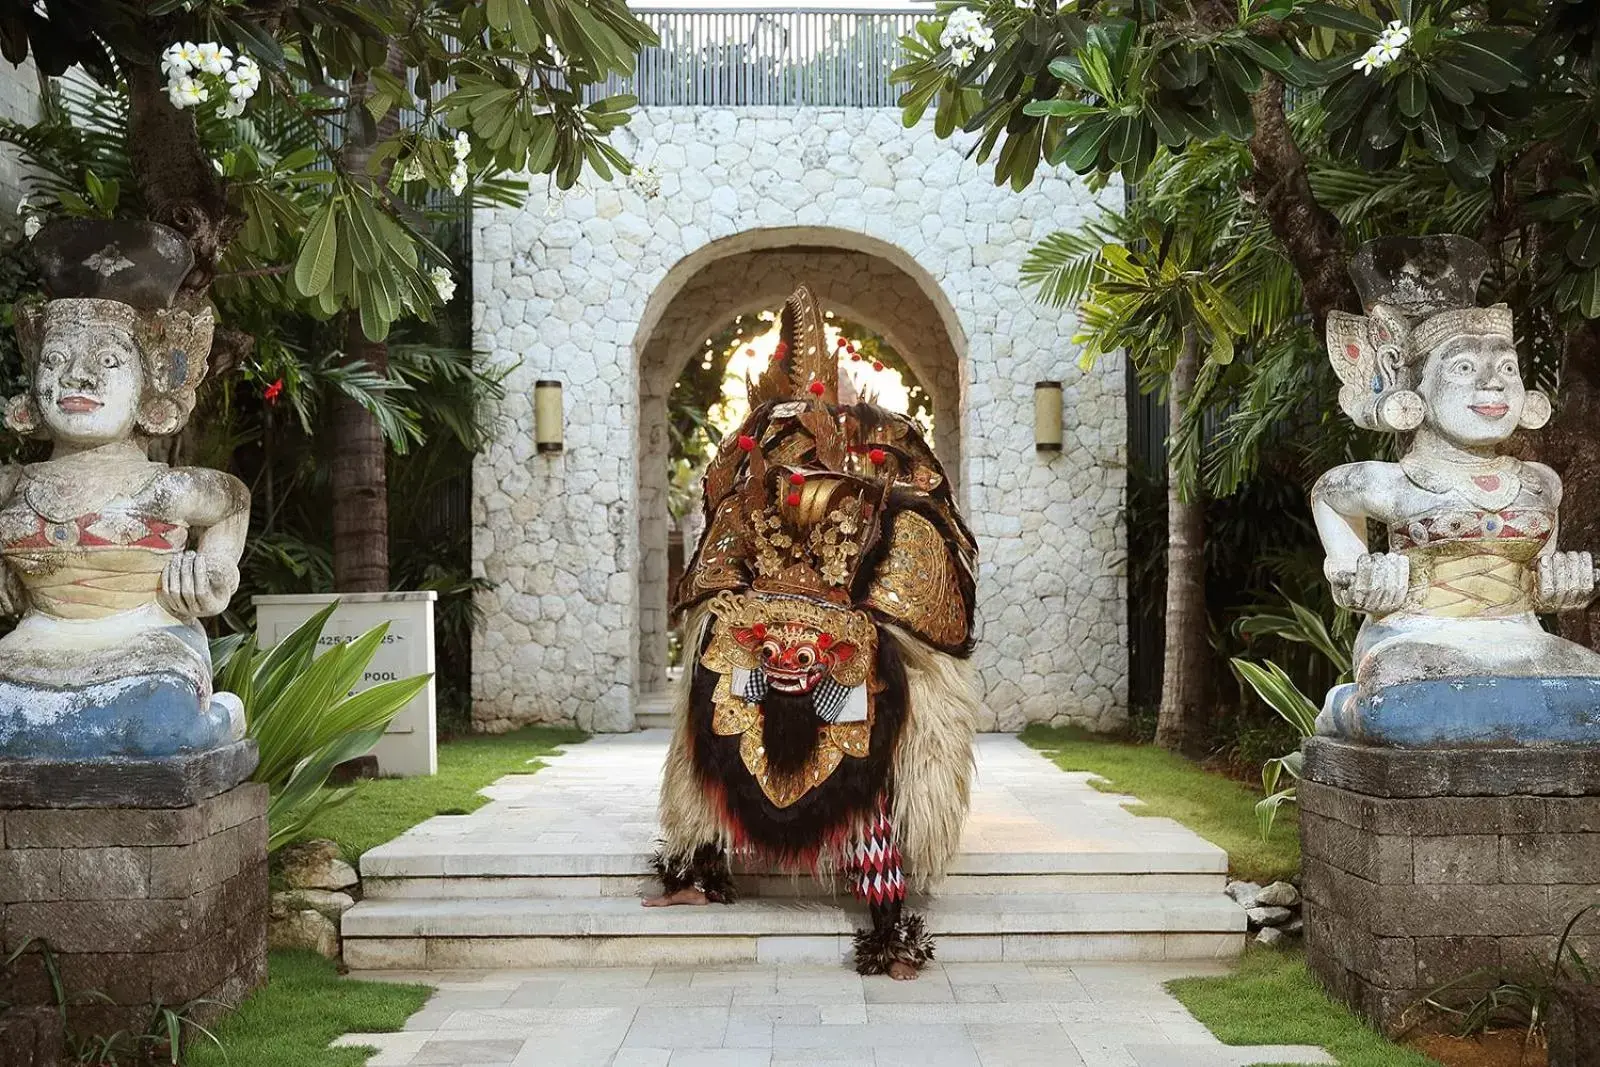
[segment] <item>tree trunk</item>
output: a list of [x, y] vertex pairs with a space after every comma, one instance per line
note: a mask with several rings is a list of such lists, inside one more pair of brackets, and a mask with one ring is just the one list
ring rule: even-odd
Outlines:
[[[333, 566], [335, 590], [339, 592], [382, 592], [390, 589], [386, 465], [387, 445], [373, 415], [358, 403], [340, 393], [331, 408], [334, 454], [331, 473], [333, 500]], [[388, 368], [388, 350], [385, 342], [369, 340], [364, 334], [357, 311], [345, 312], [344, 364], [364, 363], [374, 374], [385, 375]], [[347, 140], [343, 151], [345, 167], [359, 181], [386, 182], [387, 173], [371, 178], [368, 173], [372, 144], [355, 135], [356, 122], [347, 121]], [[364, 108], [370, 85], [363, 77], [352, 84], [347, 112], [351, 117]], [[399, 110], [391, 108], [376, 128], [376, 141], [381, 141], [398, 130]], [[404, 78], [407, 71], [398, 48], [391, 43], [386, 64], [390, 72]]]
[[[1169, 447], [1167, 573], [1162, 698], [1157, 721], [1156, 743], [1166, 749], [1196, 755], [1204, 744], [1210, 710], [1208, 702], [1211, 653], [1205, 591], [1204, 536], [1204, 503], [1198, 488], [1194, 500], [1185, 500], [1179, 489], [1180, 480], [1172, 462]], [[1169, 380], [1169, 421], [1175, 433], [1195, 384], [1199, 367], [1197, 339], [1192, 329], [1185, 331], [1182, 348]]]
[[[1600, 436], [1594, 429], [1600, 425], [1600, 322], [1590, 320], [1568, 334], [1561, 380], [1560, 402], [1554, 419], [1543, 432], [1540, 453], [1563, 480], [1563, 495], [1559, 511], [1559, 543], [1564, 550], [1593, 550], [1600, 548], [1600, 454]], [[1560, 615], [1559, 630], [1564, 637], [1592, 647], [1600, 636], [1600, 605]]]
[[[334, 583], [336, 592], [383, 592], [389, 590], [388, 530], [386, 463], [387, 446], [375, 418], [357, 402], [340, 393], [331, 408], [334, 452], [331, 469], [333, 504], [333, 561]], [[375, 374], [387, 372], [387, 344], [368, 341], [362, 332], [358, 313], [346, 313], [345, 361], [366, 363]]]
[[243, 220], [229, 211], [221, 179], [200, 144], [192, 113], [178, 110], [170, 102], [159, 69], [124, 59], [130, 99], [129, 126], [132, 171], [150, 219], [173, 227], [187, 237], [195, 255], [195, 268], [185, 283], [185, 289], [202, 295], [209, 286], [218, 260]]
[[1262, 88], [1251, 96], [1254, 132], [1248, 144], [1253, 163], [1252, 192], [1301, 281], [1306, 305], [1314, 318], [1314, 331], [1321, 336], [1329, 310], [1359, 310], [1359, 302], [1348, 272], [1348, 260], [1336, 218], [1318, 203], [1311, 187], [1305, 159], [1290, 130], [1284, 107], [1284, 83], [1274, 75], [1265, 72]]

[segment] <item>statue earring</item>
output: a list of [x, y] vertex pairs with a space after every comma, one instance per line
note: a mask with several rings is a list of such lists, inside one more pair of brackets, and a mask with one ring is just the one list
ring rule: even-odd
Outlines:
[[10, 399], [6, 405], [4, 420], [7, 427], [24, 436], [30, 436], [38, 430], [40, 420], [38, 410], [31, 395], [25, 394]]
[[1518, 424], [1522, 428], [1532, 430], [1540, 429], [1547, 424], [1552, 414], [1552, 404], [1547, 395], [1540, 391], [1527, 391]]
[[1425, 413], [1425, 404], [1419, 393], [1406, 389], [1399, 389], [1388, 392], [1376, 399], [1374, 414], [1379, 427], [1396, 432], [1407, 432], [1415, 429], [1422, 423]]
[[140, 429], [153, 436], [161, 436], [174, 433], [182, 422], [182, 413], [177, 403], [168, 397], [158, 396], [146, 400], [141, 404], [137, 416], [137, 423]]

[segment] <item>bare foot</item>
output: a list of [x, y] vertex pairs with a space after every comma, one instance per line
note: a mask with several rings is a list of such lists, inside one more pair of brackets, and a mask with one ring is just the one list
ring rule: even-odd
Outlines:
[[889, 964], [888, 975], [896, 981], [908, 981], [918, 979], [920, 970], [910, 964], [902, 961], [894, 961]]
[[687, 887], [672, 893], [646, 898], [641, 902], [644, 907], [657, 907], [677, 905], [705, 905], [709, 903], [709, 899], [702, 890], [692, 887]]

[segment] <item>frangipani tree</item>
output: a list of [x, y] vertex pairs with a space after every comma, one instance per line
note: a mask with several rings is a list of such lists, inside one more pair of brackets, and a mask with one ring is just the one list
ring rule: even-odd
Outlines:
[[[402, 316], [428, 317], [454, 290], [447, 257], [421, 233], [419, 210], [432, 188], [479, 195], [514, 195], [499, 177], [528, 172], [569, 188], [586, 166], [606, 180], [628, 163], [605, 139], [628, 118], [629, 96], [590, 99], [593, 87], [631, 70], [637, 50], [655, 37], [619, 0], [42, 0], [9, 6], [0, 17], [0, 55], [17, 64], [32, 54], [42, 72], [56, 76], [76, 65], [104, 84], [126, 86], [132, 187], [121, 191], [151, 218], [184, 232], [197, 256], [186, 290], [203, 296], [215, 281], [262, 287], [262, 296], [323, 318], [347, 316], [342, 357], [349, 368], [387, 377], [386, 336]], [[388, 588], [384, 438], [370, 408], [343, 398], [332, 409], [336, 585], [347, 592]], [[206, 154], [197, 123], [251, 123], [258, 115], [268, 122], [297, 121], [312, 138], [302, 151], [264, 159], [247, 131], [223, 160]]]
[[[907, 122], [935, 107], [941, 136], [962, 128], [980, 134], [976, 155], [994, 165], [996, 181], [1026, 186], [1041, 164], [1138, 181], [1161, 151], [1182, 155], [1224, 140], [1242, 148], [1246, 163], [1238, 192], [1268, 229], [1295, 276], [1315, 330], [1333, 308], [1358, 309], [1346, 268], [1360, 217], [1337, 218], [1314, 172], [1317, 157], [1397, 186], [1412, 187], [1415, 174], [1446, 174], [1464, 228], [1495, 256], [1491, 285], [1520, 304], [1523, 339], [1531, 354], [1555, 352], [1560, 381], [1558, 417], [1542, 438], [1545, 455], [1567, 483], [1562, 537], [1575, 546], [1600, 543], [1600, 440], [1591, 430], [1600, 413], [1600, 163], [1600, 13], [1593, 0], [1512, 0], [1491, 4], [1449, 0], [1033, 0], [992, 0], [983, 4], [940, 3], [940, 18], [909, 38], [910, 61], [899, 71]], [[1410, 227], [1437, 227], [1450, 212], [1417, 209]], [[981, 40], [947, 34], [953, 18], [959, 27], [981, 26]], [[1581, 618], [1562, 623], [1574, 637], [1589, 636]]]

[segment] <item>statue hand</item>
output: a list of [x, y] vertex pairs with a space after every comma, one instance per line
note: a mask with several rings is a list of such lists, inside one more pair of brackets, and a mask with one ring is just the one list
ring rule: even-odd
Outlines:
[[1593, 598], [1595, 591], [1595, 567], [1589, 552], [1557, 552], [1537, 558], [1536, 565], [1538, 579], [1535, 604], [1537, 610], [1544, 612], [1557, 612], [1585, 607]]
[[1369, 553], [1356, 557], [1354, 570], [1330, 570], [1328, 576], [1333, 588], [1335, 602], [1342, 607], [1376, 616], [1386, 615], [1400, 608], [1408, 596], [1410, 581], [1409, 560], [1406, 556], [1392, 553]]
[[225, 609], [238, 585], [239, 575], [236, 567], [194, 551], [185, 551], [170, 559], [163, 573], [160, 599], [161, 605], [177, 616], [188, 618], [208, 617], [218, 614]]

